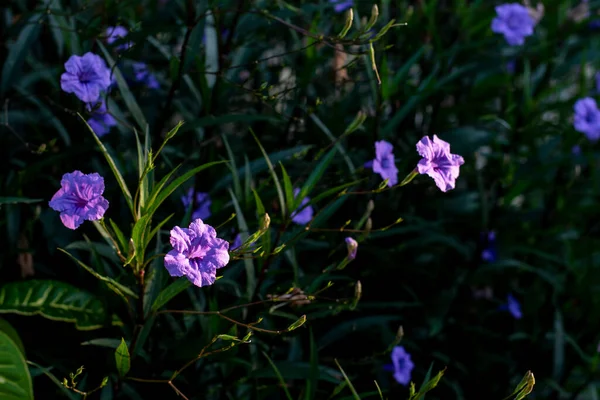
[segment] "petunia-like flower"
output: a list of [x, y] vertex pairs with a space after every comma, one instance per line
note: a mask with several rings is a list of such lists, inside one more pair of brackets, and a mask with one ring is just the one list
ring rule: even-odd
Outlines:
[[49, 202], [49, 206], [60, 213], [61, 220], [66, 227], [70, 229], [76, 229], [86, 220], [92, 221], [101, 219], [109, 206], [109, 202], [102, 196], [105, 187], [103, 178], [97, 173], [85, 174], [77, 170], [73, 172], [64, 174], [61, 181], [61, 187]]
[[358, 244], [355, 239], [354, 239], [350, 237], [346, 237], [345, 240], [347, 247], [348, 255], [347, 257], [349, 261], [355, 260], [357, 252]]
[[81, 100], [87, 103], [94, 103], [100, 98], [100, 92], [107, 89], [111, 85], [110, 71], [103, 59], [98, 55], [88, 52], [82, 56], [72, 55], [64, 65], [66, 70], [61, 76], [61, 86], [62, 90], [68, 93], [73, 93]]
[[151, 89], [157, 89], [160, 87], [155, 75], [150, 72], [146, 64], [142, 62], [135, 62], [132, 66], [136, 82], [141, 83], [145, 85]]
[[484, 237], [484, 241], [485, 247], [481, 254], [481, 259], [487, 262], [492, 262], [496, 261], [497, 257], [496, 242], [496, 235], [494, 231], [489, 231]]
[[200, 219], [195, 219], [187, 229], [176, 226], [170, 231], [170, 242], [173, 248], [164, 258], [164, 265], [171, 276], [179, 277], [184, 276], [195, 285], [199, 287], [211, 285], [216, 281], [216, 270], [227, 265], [230, 259], [228, 251], [229, 243], [225, 240], [216, 237], [216, 230], [211, 226], [206, 224]]
[[[305, 225], [313, 219], [314, 210], [312, 206], [308, 206], [299, 211], [294, 211], [291, 215], [293, 222], [300, 225]], [[310, 201], [310, 197], [304, 197], [301, 202], [298, 208], [300, 208], [304, 206]], [[296, 198], [300, 192], [300, 188], [295, 188], [293, 193]]]
[[376, 157], [369, 166], [371, 166], [374, 172], [379, 174], [384, 180], [388, 178], [388, 186], [391, 187], [398, 183], [398, 170], [395, 164], [393, 152], [393, 145], [384, 140], [375, 142], [375, 147]]
[[[210, 209], [212, 202], [208, 193], [204, 192], [195, 192], [195, 204], [197, 208], [193, 211], [191, 219], [194, 220], [199, 218], [203, 220], [207, 219], [212, 215]], [[185, 196], [182, 196], [181, 199], [183, 205], [186, 210], [192, 205], [194, 197], [194, 188], [190, 188]]]
[[503, 34], [508, 44], [512, 46], [523, 44], [527, 36], [531, 36], [535, 25], [535, 21], [531, 16], [527, 8], [519, 3], [507, 3], [495, 7], [497, 15], [493, 20], [491, 26], [491, 30], [496, 33]]
[[394, 379], [399, 383], [405, 386], [409, 384], [411, 377], [411, 373], [414, 367], [414, 363], [412, 362], [410, 354], [406, 352], [403, 346], [397, 346], [392, 350], [391, 357], [393, 365], [394, 375]]
[[[112, 27], [108, 27], [106, 30], [107, 40], [107, 44], [111, 44], [127, 36], [129, 32], [125, 27], [121, 26], [116, 26]], [[122, 51], [130, 49], [133, 45], [133, 42], [127, 42], [116, 46], [116, 51]]]
[[107, 112], [107, 108], [104, 100], [102, 100], [92, 108], [89, 104], [86, 106], [87, 110], [91, 112], [91, 117], [87, 121], [88, 125], [91, 127], [98, 137], [103, 136], [109, 132], [111, 127], [116, 126], [117, 122], [111, 114]]
[[507, 297], [507, 303], [502, 306], [501, 307], [502, 310], [506, 310], [509, 311], [512, 316], [516, 319], [521, 319], [522, 317], [521, 305], [511, 293], [509, 293]]
[[600, 111], [595, 100], [589, 97], [587, 97], [577, 101], [574, 106], [574, 110], [575, 114], [574, 119], [574, 128], [578, 131], [584, 133], [587, 138], [591, 141], [597, 141], [600, 137]]
[[437, 135], [433, 135], [433, 142], [426, 136], [419, 141], [416, 146], [418, 153], [423, 157], [417, 165], [417, 169], [420, 174], [426, 174], [433, 178], [437, 186], [444, 192], [454, 188], [456, 179], [459, 175], [459, 168], [464, 162], [463, 157], [450, 153], [450, 144], [438, 138]]
[[330, 1], [334, 6], [334, 10], [336, 13], [340, 13], [352, 7], [353, 5], [353, 0], [330, 0]]

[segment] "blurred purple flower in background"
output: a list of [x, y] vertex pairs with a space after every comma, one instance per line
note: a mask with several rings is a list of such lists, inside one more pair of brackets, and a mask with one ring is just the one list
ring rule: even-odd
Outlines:
[[171, 276], [179, 277], [184, 276], [195, 285], [199, 287], [210, 285], [216, 281], [216, 270], [227, 265], [230, 259], [228, 251], [229, 243], [225, 240], [216, 237], [216, 230], [211, 226], [203, 223], [202, 219], [197, 219], [190, 224], [189, 229], [176, 226], [170, 232], [170, 242], [173, 248], [164, 258], [164, 265]]
[[193, 187], [188, 190], [187, 194], [181, 197], [182, 204], [186, 210], [193, 205], [194, 195], [195, 193], [195, 201], [196, 209], [193, 211], [191, 219], [195, 220], [199, 218], [203, 220], [207, 219], [212, 215], [210, 209], [212, 202], [210, 197], [208, 193], [204, 192], [195, 192]]
[[596, 93], [600, 93], [600, 72], [596, 72], [595, 77], [595, 89]]
[[349, 261], [351, 261], [355, 259], [357, 254], [358, 242], [357, 244], [356, 240], [350, 237], [346, 237], [345, 240], [347, 247], [348, 255], [347, 257]]
[[393, 376], [396, 381], [401, 384], [405, 386], [409, 384], [411, 379], [411, 373], [414, 367], [414, 363], [412, 362], [410, 354], [406, 352], [403, 346], [396, 346], [392, 351], [391, 356], [393, 367], [394, 374]]
[[[313, 219], [314, 210], [312, 206], [308, 206], [299, 211], [295, 210], [291, 215], [293, 222], [300, 225], [305, 225]], [[310, 197], [304, 197], [301, 202], [297, 209], [299, 209], [305, 205], [310, 201]], [[295, 188], [293, 193], [296, 198], [300, 192], [300, 188]]]
[[464, 160], [461, 156], [450, 153], [450, 144], [438, 138], [437, 135], [433, 135], [433, 141], [430, 140], [428, 136], [423, 137], [416, 146], [418, 152], [423, 158], [418, 162], [417, 169], [420, 174], [426, 174], [433, 178], [436, 184], [441, 191], [445, 192], [455, 187], [455, 181], [458, 177], [460, 172], [459, 167], [464, 164]]
[[535, 24], [535, 20], [531, 17], [527, 8], [519, 3], [507, 3], [495, 7], [497, 15], [493, 20], [491, 26], [491, 30], [496, 33], [503, 34], [508, 44], [512, 46], [523, 44], [526, 37], [532, 35]]
[[372, 167], [374, 173], [378, 173], [384, 180], [388, 178], [388, 187], [391, 187], [398, 183], [398, 170], [395, 163], [393, 152], [393, 145], [384, 140], [375, 142], [375, 148], [376, 156], [374, 160], [370, 163], [365, 164], [365, 167]]
[[111, 114], [107, 112], [107, 108], [104, 100], [102, 98], [99, 103], [97, 103], [93, 108], [89, 103], [86, 107], [91, 114], [91, 118], [87, 120], [88, 125], [91, 127], [98, 137], [100, 137], [106, 134], [110, 131], [110, 128], [117, 125], [117, 122]]
[[104, 189], [104, 180], [98, 173], [84, 174], [77, 170], [73, 172], [64, 174], [61, 181], [61, 187], [49, 202], [49, 206], [60, 213], [61, 220], [66, 227], [70, 229], [76, 229], [86, 220], [92, 221], [101, 219], [106, 211], [109, 205], [108, 201], [102, 196]]
[[586, 137], [591, 141], [597, 141], [600, 137], [600, 110], [598, 109], [596, 101], [593, 98], [587, 97], [576, 101], [574, 108], [575, 115], [574, 118], [574, 128], [578, 131], [585, 134]]
[[497, 260], [496, 239], [496, 235], [494, 231], [490, 231], [486, 234], [484, 234], [484, 249], [481, 254], [481, 259], [487, 262], [493, 262]]
[[503, 310], [509, 311], [512, 316], [516, 319], [521, 319], [522, 317], [521, 305], [511, 293], [509, 293], [507, 297], [507, 303], [503, 305], [500, 309]]
[[[106, 40], [108, 44], [112, 44], [117, 41], [127, 36], [129, 32], [125, 27], [119, 26], [112, 27], [108, 27], [106, 30], [107, 39]], [[133, 42], [126, 42], [117, 46], [116, 45], [116, 50], [120, 51], [127, 50], [133, 46]]]
[[353, 5], [353, 0], [329, 0], [330, 3], [334, 5], [334, 10], [336, 13], [340, 13], [352, 7]]
[[158, 89], [160, 86], [154, 74], [153, 74], [148, 70], [148, 66], [142, 62], [136, 62], [132, 65], [136, 83], [137, 82], [145, 85], [151, 89]]
[[64, 65], [66, 70], [61, 76], [61, 89], [68, 93], [73, 93], [81, 100], [87, 103], [94, 103], [100, 98], [100, 92], [105, 90], [111, 85], [110, 75], [110, 71], [103, 59], [95, 54], [88, 52], [82, 56], [72, 55]]
[[[241, 237], [241, 233], [238, 233], [235, 237], [233, 242], [230, 247], [230, 250], [235, 250], [243, 245], [243, 242]], [[256, 242], [252, 242], [248, 247], [248, 249], [254, 249], [256, 246]]]

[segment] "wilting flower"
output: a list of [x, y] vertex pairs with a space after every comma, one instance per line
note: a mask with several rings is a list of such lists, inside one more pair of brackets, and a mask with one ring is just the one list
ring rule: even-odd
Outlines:
[[484, 249], [481, 254], [481, 259], [488, 262], [492, 262], [496, 261], [497, 257], [496, 242], [496, 235], [494, 231], [489, 231], [484, 238], [484, 245], [485, 243]]
[[101, 219], [108, 208], [109, 202], [102, 196], [104, 189], [104, 180], [98, 173], [84, 174], [77, 170], [73, 172], [64, 174], [61, 181], [61, 187], [49, 202], [49, 206], [60, 213], [61, 220], [66, 227], [72, 229], [76, 229], [86, 220], [92, 221]]
[[171, 276], [179, 277], [184, 276], [195, 285], [199, 287], [211, 285], [216, 281], [216, 270], [227, 265], [230, 259], [228, 251], [229, 243], [225, 240], [216, 237], [216, 230], [211, 226], [206, 224], [200, 219], [196, 219], [190, 225], [188, 229], [175, 226], [170, 233], [170, 242], [173, 248], [164, 258], [164, 265]]
[[426, 174], [433, 178], [437, 186], [444, 192], [455, 187], [455, 181], [459, 174], [459, 168], [464, 162], [463, 157], [450, 153], [450, 144], [438, 138], [437, 135], [433, 135], [433, 141], [430, 140], [428, 136], [423, 137], [416, 146], [418, 153], [423, 157], [417, 165], [417, 169], [420, 174]]
[[394, 379], [399, 383], [405, 386], [409, 384], [411, 377], [411, 373], [414, 367], [414, 363], [412, 362], [410, 354], [406, 352], [403, 346], [396, 346], [392, 351], [391, 356], [393, 367], [394, 375]]
[[68, 93], [73, 93], [81, 100], [87, 103], [94, 103], [99, 99], [101, 91], [105, 90], [111, 85], [110, 71], [103, 59], [95, 54], [88, 52], [82, 56], [72, 55], [64, 65], [66, 70], [61, 76], [61, 86], [62, 90]]
[[574, 106], [575, 115], [574, 118], [574, 128], [578, 131], [584, 133], [590, 141], [597, 141], [600, 137], [600, 111], [595, 100], [589, 97], [587, 97], [577, 101]]
[[568, 18], [577, 23], [589, 18], [590, 16], [590, 12], [589, 5], [587, 0], [583, 0], [576, 6], [568, 11], [567, 12], [567, 18]]
[[334, 6], [334, 10], [336, 13], [340, 13], [352, 7], [353, 5], [353, 0], [329, 0]]
[[347, 257], [350, 261], [355, 259], [356, 257], [357, 252], [358, 244], [355, 239], [354, 239], [350, 237], [346, 237], [345, 240], [347, 247], [348, 252], [348, 256]]
[[133, 70], [136, 82], [144, 84], [151, 89], [157, 89], [160, 87], [155, 75], [150, 72], [146, 64], [142, 62], [136, 62], [132, 64]]
[[[202, 192], [195, 192], [195, 204], [197, 208], [193, 211], [191, 219], [194, 220], [199, 218], [203, 220], [208, 218], [212, 215], [210, 209], [210, 207], [212, 202], [208, 193]], [[182, 196], [181, 199], [183, 205], [186, 210], [192, 205], [194, 197], [194, 188], [190, 188], [185, 196]]]
[[[305, 225], [312, 220], [314, 212], [313, 206], [308, 206], [299, 211], [295, 210], [291, 215], [293, 222], [300, 225]], [[304, 197], [301, 202], [297, 209], [299, 209], [306, 205], [310, 201], [310, 197]], [[300, 188], [295, 188], [293, 193], [296, 198], [300, 192]]]
[[110, 128], [117, 125], [117, 122], [111, 114], [107, 112], [107, 108], [104, 100], [102, 100], [92, 108], [89, 103], [86, 107], [91, 113], [91, 117], [87, 121], [88, 125], [91, 127], [98, 137], [100, 137], [106, 134], [110, 131]]
[[535, 24], [535, 20], [530, 15], [528, 8], [518, 3], [507, 3], [495, 7], [497, 15], [492, 21], [491, 30], [496, 33], [503, 34], [508, 44], [512, 46], [517, 45], [522, 45], [526, 37], [532, 35]]
[[[125, 27], [119, 26], [115, 26], [113, 27], [109, 27], [106, 29], [107, 41], [108, 44], [111, 44], [127, 36], [129, 32]], [[133, 42], [127, 42], [116, 46], [116, 50], [121, 51], [129, 49], [133, 46]]]
[[384, 140], [375, 142], [375, 149], [376, 155], [375, 159], [371, 162], [365, 165], [373, 168], [373, 172], [378, 173], [384, 180], [388, 178], [388, 186], [391, 187], [398, 183], [398, 170], [395, 164], [393, 152], [393, 145]]
[[501, 307], [502, 310], [506, 310], [509, 311], [512, 316], [516, 319], [521, 319], [522, 317], [521, 305], [511, 293], [509, 293], [507, 297], [507, 303], [502, 306]]

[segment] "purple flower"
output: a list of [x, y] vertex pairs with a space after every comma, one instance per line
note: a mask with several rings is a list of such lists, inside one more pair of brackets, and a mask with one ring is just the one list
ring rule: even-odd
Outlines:
[[355, 260], [357, 252], [358, 244], [355, 239], [354, 239], [350, 237], [346, 237], [345, 240], [347, 247], [348, 255], [347, 257], [349, 261]]
[[590, 141], [597, 141], [600, 137], [600, 111], [597, 106], [596, 101], [590, 97], [586, 97], [577, 101], [574, 106], [575, 115], [574, 118], [574, 128], [578, 131], [584, 133]]
[[600, 29], [600, 19], [595, 19], [591, 21], [590, 21], [588, 26], [591, 30], [595, 30]]
[[[303, 207], [310, 201], [310, 197], [304, 197], [302, 200], [300, 205], [296, 211], [291, 214], [292, 220], [295, 223], [301, 225], [305, 225], [312, 220], [314, 212], [313, 206], [309, 206], [304, 208], [298, 212], [297, 210]], [[296, 198], [300, 192], [300, 188], [295, 188], [293, 193]]]
[[328, 1], [334, 5], [334, 10], [336, 13], [340, 13], [352, 7], [353, 5], [353, 0], [330, 0]]
[[150, 72], [146, 64], [142, 62], [133, 62], [133, 68], [135, 79], [138, 83], [142, 83], [146, 85], [149, 89], [157, 89], [160, 87], [155, 75]]
[[496, 240], [496, 236], [494, 231], [489, 231], [484, 238], [485, 247], [481, 254], [481, 259], [487, 262], [493, 262], [497, 260]]
[[521, 45], [525, 42], [525, 37], [532, 35], [535, 24], [535, 20], [531, 17], [527, 8], [519, 3], [507, 3], [495, 7], [497, 15], [497, 17], [492, 20], [491, 29], [493, 32], [503, 34], [508, 44], [512, 46]]
[[397, 346], [392, 350], [391, 357], [393, 365], [394, 375], [394, 379], [399, 383], [405, 386], [409, 384], [411, 377], [411, 373], [414, 367], [414, 363], [412, 362], [410, 354], [407, 353], [403, 346]]
[[[107, 41], [108, 44], [112, 44], [117, 41], [127, 36], [129, 32], [125, 27], [119, 26], [115, 26], [113, 27], [109, 27], [106, 29]], [[119, 51], [127, 50], [133, 46], [133, 42], [127, 42], [116, 46], [116, 50]]]
[[522, 318], [522, 314], [521, 307], [519, 303], [514, 296], [510, 293], [509, 293], [507, 297], [507, 303], [502, 306], [501, 307], [502, 310], [506, 310], [510, 312], [512, 316], [516, 319], [520, 319]]
[[106, 134], [110, 131], [110, 128], [117, 125], [117, 123], [113, 116], [109, 113], [107, 111], [106, 105], [103, 99], [92, 108], [89, 103], [86, 107], [91, 113], [91, 117], [87, 121], [88, 125], [91, 127], [98, 137], [100, 137]]
[[395, 164], [393, 152], [393, 145], [384, 140], [375, 142], [375, 145], [376, 158], [372, 162], [373, 172], [379, 174], [384, 180], [388, 178], [388, 186], [391, 187], [398, 183], [398, 170]]
[[595, 89], [596, 93], [600, 93], [600, 72], [596, 72], [595, 77]]
[[200, 219], [196, 219], [190, 225], [188, 229], [175, 226], [170, 233], [170, 242], [173, 248], [164, 258], [164, 265], [171, 276], [184, 276], [195, 285], [199, 287], [211, 285], [216, 281], [216, 270], [228, 264], [230, 258], [228, 253], [229, 243], [225, 240], [216, 237], [216, 230], [211, 226], [206, 224]]
[[60, 213], [61, 220], [66, 227], [70, 229], [76, 229], [86, 220], [92, 221], [101, 219], [108, 208], [109, 202], [102, 195], [104, 188], [104, 180], [98, 173], [84, 174], [77, 170], [73, 172], [64, 174], [61, 181], [61, 187], [49, 202], [49, 206]]
[[73, 93], [81, 100], [87, 103], [94, 103], [99, 99], [101, 91], [105, 90], [111, 85], [110, 75], [110, 71], [103, 59], [95, 54], [89, 52], [80, 57], [76, 55], [71, 56], [68, 61], [64, 64], [66, 72], [61, 75], [61, 86], [62, 90], [68, 93]]
[[[199, 218], [203, 220], [208, 218], [212, 215], [210, 209], [210, 208], [212, 202], [208, 193], [202, 192], [195, 192], [195, 201], [196, 208], [192, 214], [192, 221]], [[185, 209], [193, 205], [194, 193], [194, 188], [190, 188], [185, 196], [181, 196], [181, 200]]]
[[516, 60], [513, 59], [513, 60], [508, 61], [506, 64], [506, 71], [510, 74], [514, 74], [516, 69]]
[[461, 156], [450, 153], [450, 144], [438, 138], [437, 135], [433, 135], [433, 141], [430, 140], [428, 136], [423, 137], [416, 146], [418, 153], [423, 157], [417, 165], [417, 169], [420, 174], [426, 174], [433, 178], [437, 186], [444, 192], [454, 188], [456, 179], [459, 175], [459, 169], [460, 165], [464, 164], [464, 160]]

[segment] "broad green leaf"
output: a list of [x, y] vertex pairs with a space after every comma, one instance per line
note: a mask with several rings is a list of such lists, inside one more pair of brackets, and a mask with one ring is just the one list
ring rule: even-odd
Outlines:
[[16, 330], [12, 326], [9, 322], [4, 319], [0, 318], [0, 331], [7, 335], [15, 344], [19, 349], [25, 358], [25, 349], [23, 344]]
[[96, 43], [103, 53], [108, 65], [117, 81], [119, 90], [127, 107], [136, 121], [139, 127], [142, 131], [146, 131], [148, 125], [142, 111], [141, 110], [129, 88], [125, 79], [113, 60], [109, 51], [108, 51], [100, 40], [96, 40]]
[[0, 205], [5, 204], [26, 204], [37, 203], [43, 201], [43, 199], [35, 199], [16, 197], [0, 197]]
[[111, 169], [124, 195], [127, 204], [133, 216], [135, 216], [135, 212], [133, 203], [133, 199], [124, 179], [117, 167], [116, 164], [108, 152], [106, 148], [93, 130], [88, 124], [86, 120], [79, 114], [79, 116], [92, 134], [95, 140]]
[[22, 67], [26, 57], [32, 48], [33, 43], [37, 40], [40, 32], [41, 26], [39, 22], [41, 18], [41, 14], [33, 14], [24, 24], [15, 43], [13, 43], [9, 50], [3, 66], [0, 87], [0, 97], [4, 97], [10, 86], [14, 84], [18, 81], [18, 76], [22, 71]]
[[0, 331], [0, 398], [3, 400], [33, 400], [33, 390], [31, 378], [25, 359], [18, 346], [12, 341], [8, 335]]
[[120, 344], [115, 351], [115, 360], [118, 373], [120, 377], [124, 377], [128, 373], [130, 369], [130, 356], [128, 347], [123, 337]]
[[186, 277], [181, 277], [162, 290], [154, 302], [152, 306], [152, 311], [154, 312], [169, 302], [173, 298], [180, 293], [192, 285], [192, 284]]
[[77, 330], [92, 330], [104, 327], [107, 322], [106, 310], [102, 301], [90, 293], [63, 282], [52, 280], [28, 280], [4, 284], [0, 288], [0, 313], [14, 313], [22, 315], [38, 315], [51, 320], [75, 323]]
[[111, 289], [121, 292], [120, 295], [126, 294], [132, 297], [137, 299], [139, 297], [132, 290], [113, 279], [109, 277], [101, 275], [92, 268], [85, 264], [65, 250], [61, 248], [57, 249], [70, 257], [74, 261], [83, 268], [98, 279], [104, 282], [106, 282]]

